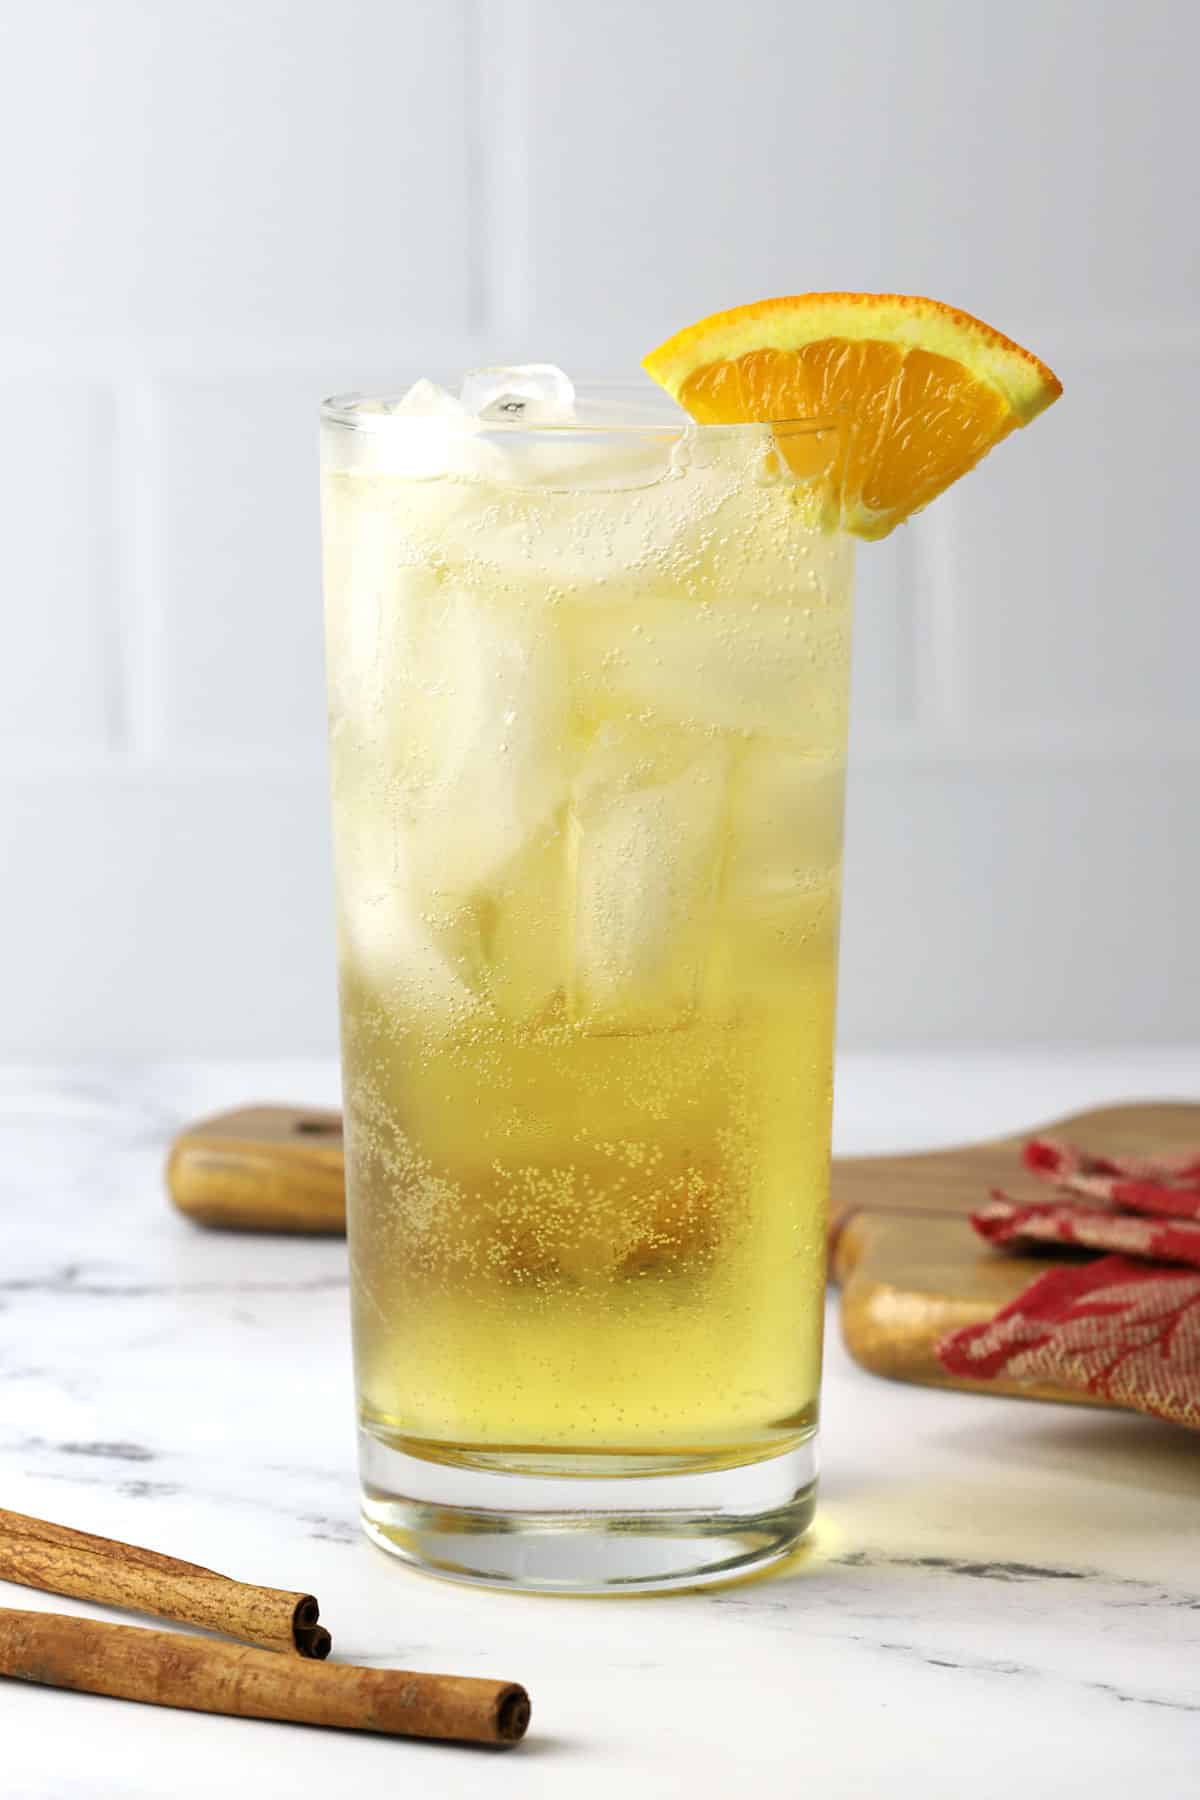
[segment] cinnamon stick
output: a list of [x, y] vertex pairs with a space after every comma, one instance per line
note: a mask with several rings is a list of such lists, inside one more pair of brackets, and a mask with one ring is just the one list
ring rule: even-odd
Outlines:
[[468, 1677], [367, 1668], [286, 1658], [262, 1650], [184, 1634], [106, 1623], [58, 1614], [0, 1609], [0, 1675], [132, 1701], [242, 1717], [496, 1745], [516, 1743], [524, 1734], [531, 1716], [528, 1694], [517, 1684]]
[[314, 1596], [243, 1583], [170, 1556], [45, 1521], [0, 1509], [0, 1578], [42, 1590], [145, 1613], [216, 1631], [271, 1650], [294, 1652], [306, 1658], [324, 1659], [332, 1646], [329, 1632], [318, 1623], [319, 1607]]

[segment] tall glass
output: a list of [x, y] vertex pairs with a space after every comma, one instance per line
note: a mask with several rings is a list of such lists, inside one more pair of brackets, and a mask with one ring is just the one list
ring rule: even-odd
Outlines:
[[852, 546], [823, 516], [838, 438], [829, 425], [694, 427], [672, 408], [611, 394], [581, 398], [580, 423], [537, 429], [410, 416], [386, 398], [330, 400], [323, 409], [323, 517], [352, 1296], [365, 1529], [383, 1548], [449, 1577], [546, 1589], [653, 1588], [717, 1578], [782, 1556], [806, 1528], [814, 1505], [850, 627]]

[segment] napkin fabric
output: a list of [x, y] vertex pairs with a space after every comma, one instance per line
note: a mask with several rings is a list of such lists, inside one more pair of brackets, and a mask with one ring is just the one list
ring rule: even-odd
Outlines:
[[[990, 1321], [954, 1332], [938, 1344], [938, 1357], [949, 1373], [975, 1380], [1007, 1379], [1052, 1384], [1200, 1429], [1200, 1158], [1101, 1158], [1050, 1140], [1033, 1140], [1023, 1151], [1024, 1166], [1053, 1190], [1041, 1198], [1017, 1200], [997, 1191], [971, 1221], [978, 1233], [994, 1246], [1023, 1249], [1058, 1247], [1073, 1258], [1042, 1275]], [[1080, 1261], [1080, 1252], [1114, 1252]]]

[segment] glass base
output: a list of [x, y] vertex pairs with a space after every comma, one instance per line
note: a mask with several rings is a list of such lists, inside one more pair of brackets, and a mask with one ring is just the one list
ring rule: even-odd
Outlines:
[[623, 1458], [619, 1477], [579, 1474], [580, 1457], [563, 1456], [563, 1474], [533, 1474], [459, 1465], [410, 1455], [361, 1430], [362, 1520], [368, 1536], [381, 1548], [430, 1573], [465, 1583], [562, 1593], [646, 1592], [702, 1585], [764, 1568], [791, 1552], [813, 1519], [816, 1490], [816, 1435], [777, 1455], [749, 1463], [684, 1474], [635, 1473]]

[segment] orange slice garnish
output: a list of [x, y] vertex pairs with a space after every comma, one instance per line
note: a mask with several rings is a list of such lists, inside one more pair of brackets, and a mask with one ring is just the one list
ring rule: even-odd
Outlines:
[[837, 479], [841, 525], [862, 538], [879, 539], [943, 492], [1015, 428], [1027, 424], [1062, 394], [1057, 376], [1032, 353], [967, 313], [924, 297], [848, 293], [817, 293], [757, 302], [712, 316], [676, 334], [643, 360], [647, 372], [701, 424], [821, 419], [846, 427]]

